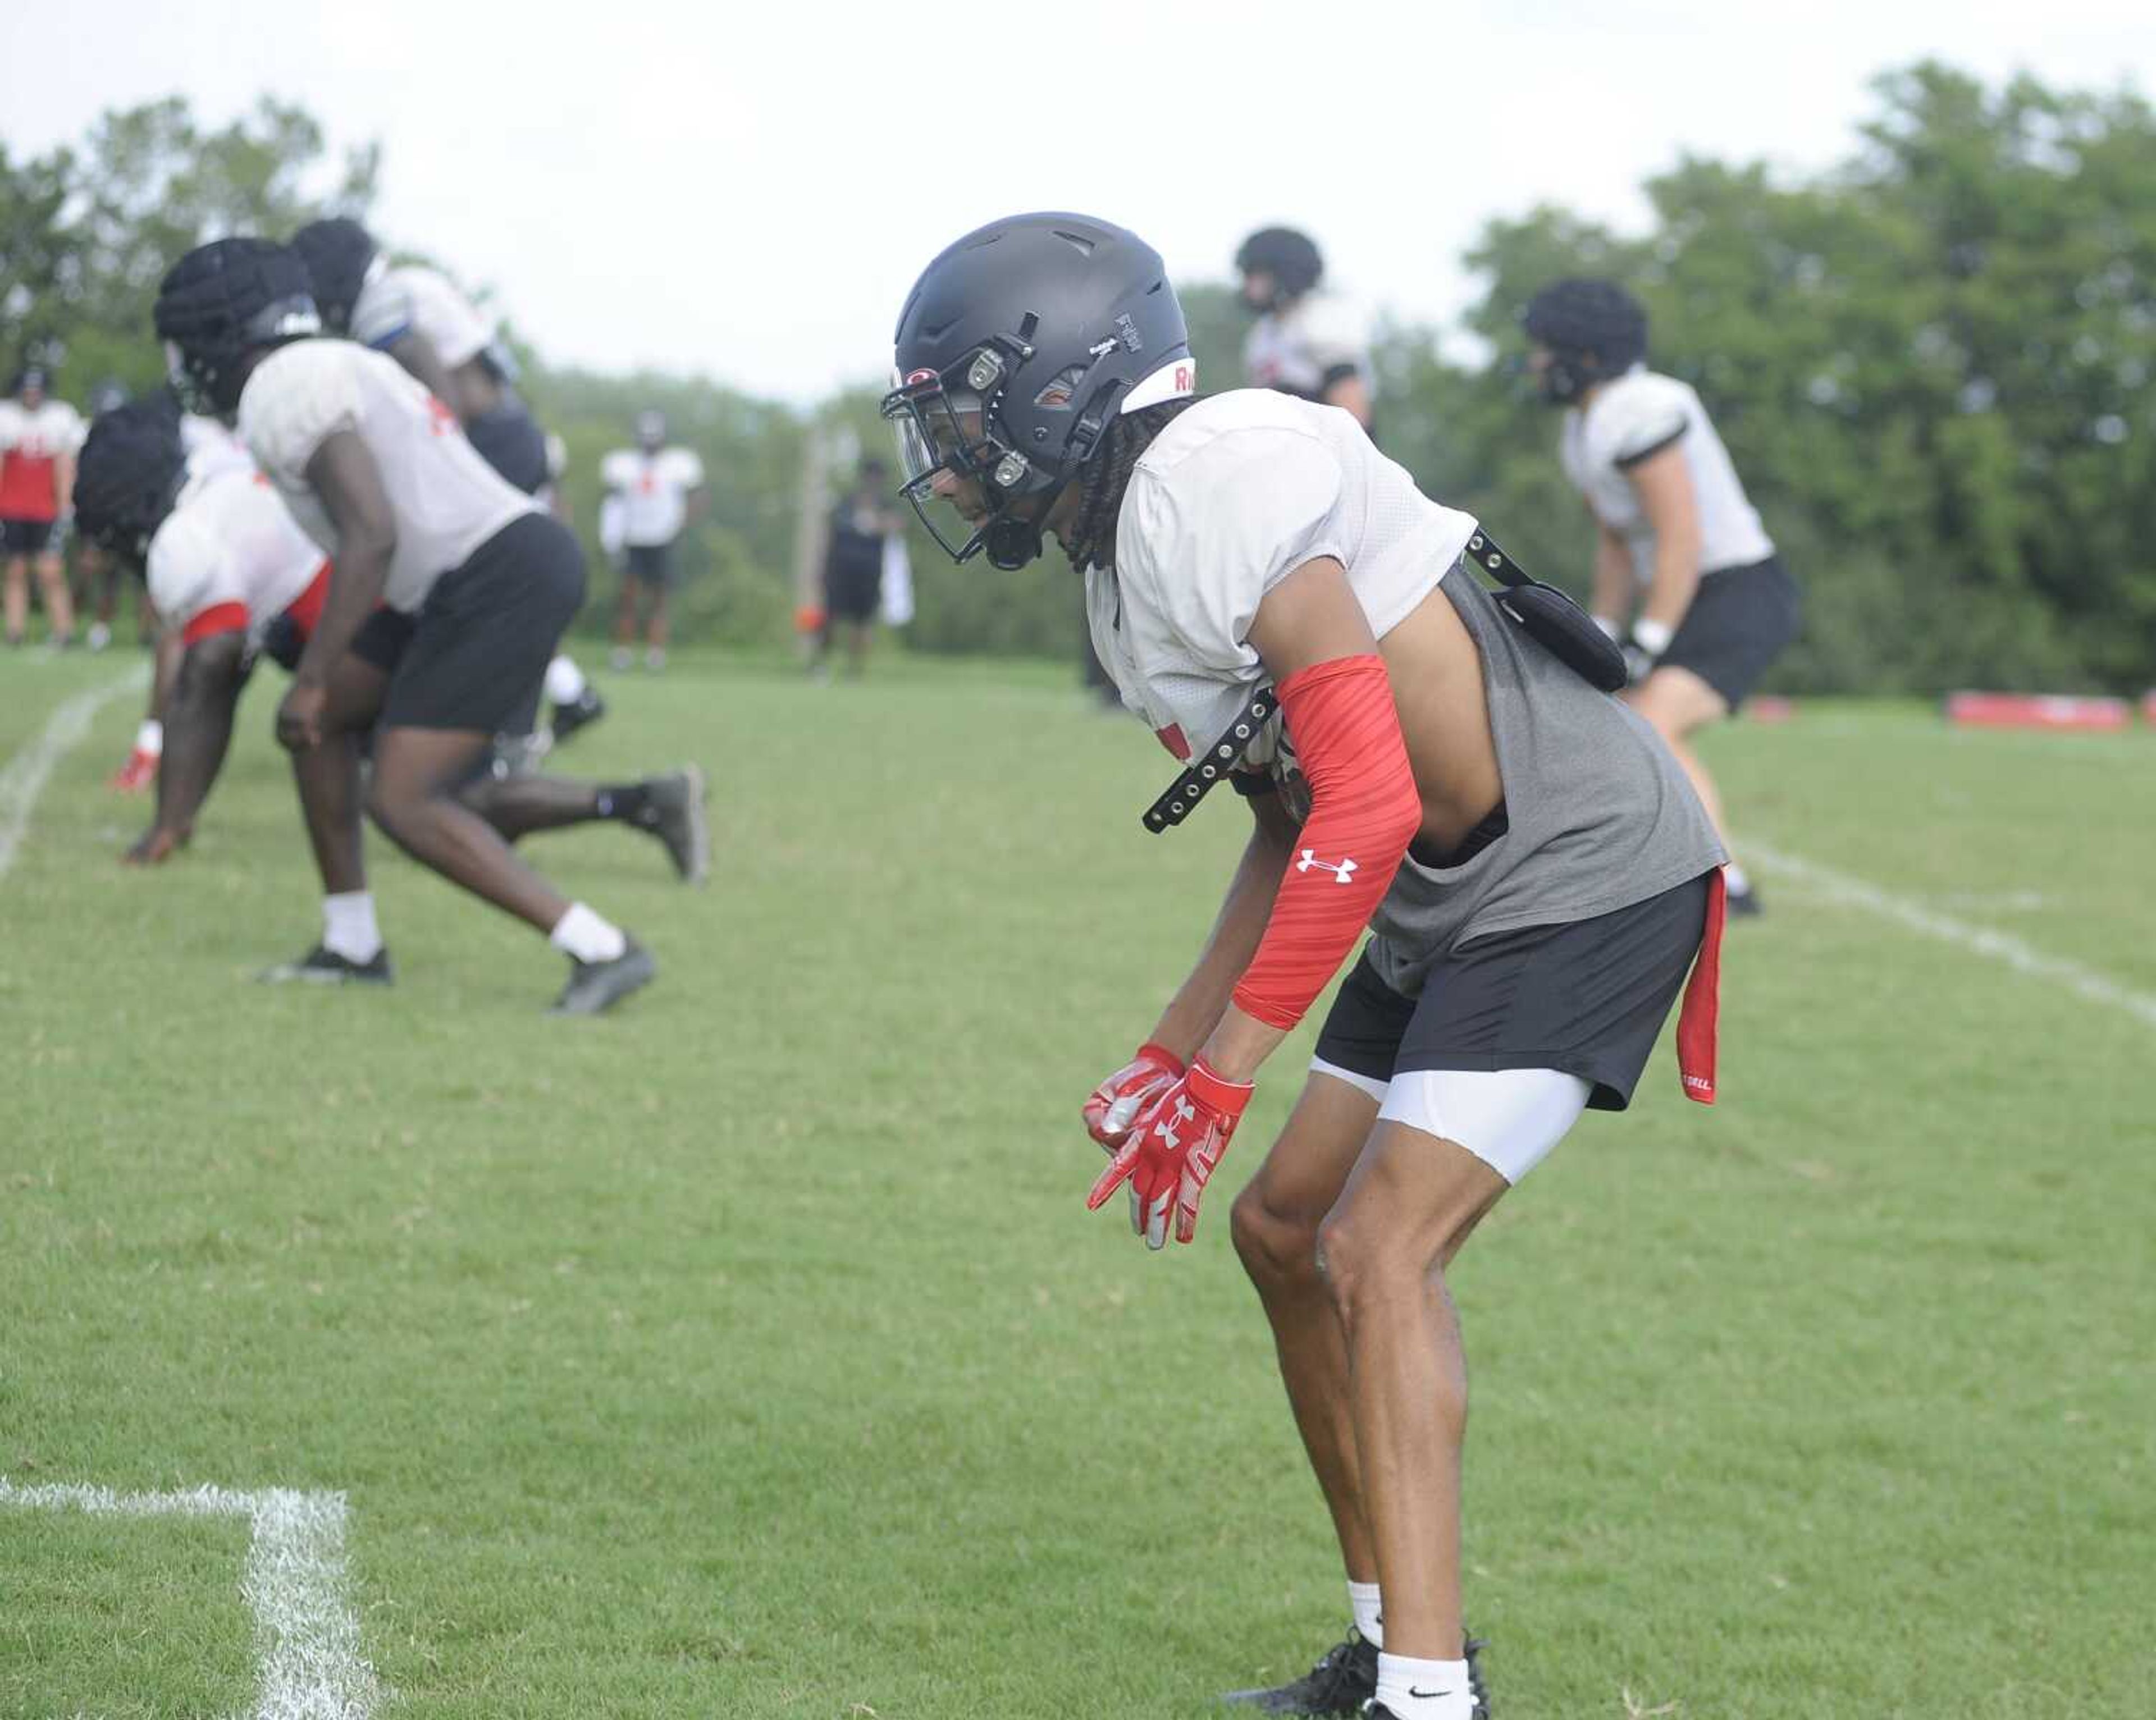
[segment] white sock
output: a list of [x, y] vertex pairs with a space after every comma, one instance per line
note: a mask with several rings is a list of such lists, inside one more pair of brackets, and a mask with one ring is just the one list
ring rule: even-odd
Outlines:
[[1727, 892], [1731, 895], [1743, 895], [1750, 890], [1749, 879], [1740, 865], [1732, 860], [1724, 864], [1724, 878]]
[[588, 683], [578, 665], [567, 655], [556, 655], [550, 663], [546, 673], [545, 689], [548, 701], [556, 705], [572, 705], [584, 695]]
[[1473, 1720], [1474, 1709], [1466, 1661], [1439, 1661], [1394, 1656], [1380, 1651], [1376, 1700], [1401, 1720]]
[[610, 961], [622, 956], [627, 946], [624, 932], [585, 905], [579, 902], [572, 904], [549, 934], [549, 942], [578, 961], [588, 963]]
[[162, 722], [156, 719], [146, 719], [139, 727], [135, 747], [137, 752], [156, 758], [162, 756], [163, 730]]
[[1374, 1583], [1358, 1583], [1350, 1579], [1347, 1584], [1356, 1630], [1364, 1640], [1382, 1649], [1382, 1604], [1379, 1585]]
[[372, 960], [382, 947], [372, 891], [361, 891], [326, 895], [322, 901], [324, 931], [321, 942], [326, 948], [350, 960], [362, 963]]

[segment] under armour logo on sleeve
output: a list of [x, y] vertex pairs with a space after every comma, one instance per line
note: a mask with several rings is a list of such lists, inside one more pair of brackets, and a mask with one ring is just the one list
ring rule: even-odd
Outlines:
[[1346, 858], [1337, 864], [1319, 860], [1312, 849], [1303, 849], [1296, 868], [1299, 872], [1307, 872], [1312, 870], [1322, 870], [1333, 874], [1337, 883], [1342, 885], [1350, 884], [1359, 863], [1352, 858]]

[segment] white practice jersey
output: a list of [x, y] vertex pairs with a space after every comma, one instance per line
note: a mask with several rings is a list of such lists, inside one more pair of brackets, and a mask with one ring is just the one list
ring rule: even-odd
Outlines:
[[1322, 400], [1327, 388], [1352, 374], [1370, 383], [1368, 324], [1361, 311], [1349, 301], [1321, 290], [1305, 295], [1283, 310], [1261, 315], [1246, 335], [1243, 356], [1245, 382], [1251, 387], [1276, 389], [1310, 400]]
[[[1439, 587], [1465, 548], [1476, 521], [1423, 496], [1407, 472], [1378, 450], [1351, 413], [1268, 391], [1240, 390], [1199, 401], [1173, 420], [1138, 460], [1125, 495], [1117, 524], [1115, 573], [1092, 567], [1086, 574], [1089, 625], [1095, 648], [1124, 700], [1178, 757], [1208, 746], [1226, 731], [1268, 672], [1246, 637], [1263, 596], [1299, 565], [1327, 556], [1341, 562], [1375, 637], [1382, 639]], [[1253, 765], [1270, 762], [1278, 716], [1273, 731], [1248, 756]]]
[[699, 456], [689, 449], [670, 446], [649, 454], [640, 449], [620, 449], [608, 454], [602, 465], [602, 480], [606, 490], [620, 497], [623, 542], [630, 547], [647, 547], [670, 544], [684, 528], [689, 494], [705, 484], [706, 475]]
[[418, 609], [439, 577], [462, 565], [476, 549], [521, 516], [539, 511], [536, 502], [501, 477], [473, 448], [449, 409], [389, 357], [347, 341], [315, 338], [294, 341], [264, 357], [248, 380], [239, 403], [238, 426], [249, 451], [308, 533], [332, 557], [336, 552], [335, 529], [306, 476], [306, 465], [331, 434], [351, 430], [366, 444], [377, 465], [395, 520], [397, 540], [383, 598], [390, 607], [409, 614]]
[[245, 631], [254, 644], [275, 618], [307, 598], [309, 610], [319, 607], [318, 579], [326, 587], [326, 564], [321, 548], [301, 530], [270, 484], [248, 462], [226, 460], [198, 473], [192, 467], [172, 511], [151, 539], [146, 563], [150, 601], [166, 626], [180, 629], [189, 642], [221, 632]]
[[217, 418], [188, 413], [180, 418], [179, 432], [189, 479], [200, 478], [230, 465], [254, 473], [258, 469], [237, 432]]
[[1637, 366], [1600, 388], [1586, 409], [1571, 408], [1564, 414], [1560, 455], [1566, 473], [1601, 524], [1624, 537], [1641, 586], [1652, 583], [1656, 537], [1629, 475], [1633, 467], [1672, 444], [1683, 449], [1693, 491], [1702, 537], [1701, 572], [1705, 574], [1756, 564], [1775, 552], [1699, 397], [1688, 384]]
[[409, 264], [370, 273], [354, 304], [350, 319], [352, 339], [383, 351], [407, 335], [415, 333], [425, 339], [444, 365], [454, 369], [485, 352], [495, 341], [495, 330], [458, 288], [438, 270]]

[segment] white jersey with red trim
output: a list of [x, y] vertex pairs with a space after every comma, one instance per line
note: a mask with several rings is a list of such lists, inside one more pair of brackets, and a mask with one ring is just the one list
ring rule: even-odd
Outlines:
[[454, 369], [486, 351], [495, 342], [495, 328], [445, 275], [423, 264], [392, 266], [370, 276], [362, 286], [351, 312], [350, 328], [352, 339], [377, 350], [386, 350], [409, 333], [424, 337], [444, 364]]
[[620, 517], [624, 543], [631, 547], [653, 547], [670, 543], [679, 536], [685, 522], [688, 495], [705, 484], [706, 475], [701, 460], [691, 449], [670, 446], [650, 454], [640, 449], [619, 449], [606, 455], [601, 465], [602, 480], [607, 491], [621, 498]]
[[187, 478], [172, 509], [151, 539], [146, 562], [151, 603], [167, 626], [179, 629], [189, 642], [221, 632], [245, 630], [254, 644], [273, 620], [306, 597], [326, 567], [322, 549], [301, 530], [267, 480], [248, 462], [226, 460]]
[[1351, 301], [1320, 290], [1303, 296], [1285, 308], [1260, 316], [1246, 335], [1243, 355], [1245, 380], [1250, 386], [1280, 390], [1308, 400], [1322, 400], [1327, 389], [1352, 375], [1371, 383], [1367, 318]]
[[1652, 583], [1656, 537], [1629, 475], [1633, 468], [1667, 447], [1681, 447], [1690, 476], [1701, 535], [1700, 572], [1707, 574], [1763, 562], [1776, 552], [1697, 392], [1681, 381], [1636, 366], [1598, 388], [1586, 408], [1569, 408], [1564, 414], [1560, 453], [1564, 470], [1599, 522], [1624, 538], [1641, 587]]
[[394, 516], [397, 538], [383, 597], [388, 606], [408, 614], [419, 609], [435, 583], [517, 517], [540, 511], [536, 501], [500, 476], [472, 447], [451, 412], [391, 358], [348, 341], [317, 338], [295, 341], [272, 352], [258, 365], [245, 385], [238, 412], [240, 433], [254, 457], [307, 532], [331, 556], [336, 554], [336, 531], [305, 472], [308, 464], [331, 434], [346, 430], [357, 435], [375, 459]]
[[41, 521], [55, 520], [63, 510], [63, 500], [56, 491], [56, 471], [59, 460], [79, 450], [86, 435], [86, 426], [75, 408], [48, 396], [34, 408], [26, 408], [17, 399], [0, 399], [0, 518]]
[[[1197, 401], [1163, 429], [1135, 466], [1118, 516], [1114, 574], [1093, 567], [1086, 572], [1089, 624], [1095, 648], [1125, 701], [1178, 757], [1208, 746], [1229, 728], [1267, 672], [1247, 636], [1263, 596], [1294, 569], [1318, 557], [1338, 559], [1376, 638], [1381, 639], [1441, 584], [1476, 526], [1473, 517], [1423, 496], [1405, 470], [1378, 451], [1351, 413], [1280, 393], [1247, 388]], [[1278, 718], [1249, 756], [1255, 765], [1270, 762]]]
[[236, 431], [214, 418], [190, 413], [181, 416], [179, 430], [188, 477], [200, 477], [228, 466], [237, 466], [252, 473], [257, 470], [252, 457]]

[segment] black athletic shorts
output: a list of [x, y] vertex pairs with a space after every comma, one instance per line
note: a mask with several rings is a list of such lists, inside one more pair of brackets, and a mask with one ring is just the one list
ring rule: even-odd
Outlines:
[[842, 564], [829, 569], [826, 583], [826, 606], [828, 614], [834, 619], [864, 623], [876, 619], [880, 598], [881, 570], [880, 564], [870, 567], [858, 567]]
[[550, 481], [545, 434], [528, 408], [513, 396], [494, 411], [474, 419], [465, 428], [473, 446], [502, 477], [527, 495], [535, 495]]
[[49, 520], [8, 519], [0, 521], [0, 547], [9, 556], [33, 556], [44, 554], [50, 546], [55, 523]]
[[1798, 634], [1801, 605], [1799, 588], [1776, 555], [1759, 562], [1702, 575], [1689, 610], [1656, 666], [1682, 667], [1709, 683], [1735, 712], [1767, 669]]
[[1337, 994], [1318, 1039], [1317, 1058], [1381, 1084], [1407, 1071], [1546, 1068], [1576, 1075], [1591, 1084], [1590, 1109], [1624, 1110], [1693, 963], [1704, 932], [1709, 875], [1704, 873], [1658, 896], [1588, 920], [1517, 929], [1472, 940], [1438, 962], [1417, 999], [1396, 993], [1378, 977], [1366, 948]]
[[670, 541], [665, 543], [654, 545], [629, 545], [625, 547], [625, 567], [628, 576], [648, 584], [665, 588], [671, 585], [674, 576], [674, 543]]
[[355, 635], [352, 652], [390, 675], [379, 725], [521, 736], [534, 728], [545, 671], [583, 598], [586, 574], [575, 536], [549, 516], [527, 513], [487, 540], [463, 565], [442, 577], [415, 615], [378, 609]]

